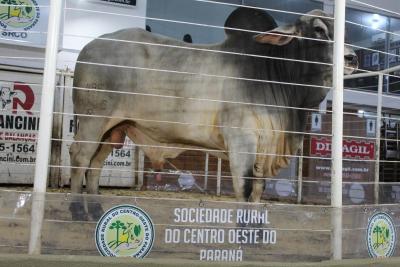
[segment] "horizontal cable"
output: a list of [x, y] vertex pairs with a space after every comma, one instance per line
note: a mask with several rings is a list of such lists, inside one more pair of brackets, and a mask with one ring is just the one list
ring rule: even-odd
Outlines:
[[[123, 144], [127, 147], [141, 147], [154, 149], [155, 148], [162, 150], [167, 150], [169, 149], [187, 151], [196, 151], [208, 153], [218, 153], [222, 154], [227, 153], [233, 153], [229, 150], [225, 150], [211, 149], [198, 147], [192, 146], [194, 147], [181, 147], [165, 145], [157, 145], [139, 144], [136, 143], [132, 144]], [[241, 151], [236, 152], [232, 152], [235, 154], [249, 155], [272, 156], [283, 157], [300, 158], [313, 159], [330, 160], [332, 159], [327, 157], [325, 158], [317, 156], [292, 155], [286, 155], [271, 153], [251, 152]], [[97, 142], [99, 141], [80, 140], [80, 141], [68, 139], [61, 139], [53, 138], [50, 140], [55, 141], [75, 143], [95, 144], [108, 145], [121, 145], [120, 143], [108, 142], [103, 141]], [[359, 160], [354, 160], [357, 161]]]
[[[60, 85], [55, 88], [67, 88], [73, 90], [91, 91], [96, 92], [107, 93], [111, 93], [131, 95], [154, 97], [178, 99], [196, 101], [212, 102], [234, 104], [242, 105], [259, 106], [266, 107], [287, 109], [300, 110], [312, 112], [325, 113], [332, 113], [332, 110], [325, 110], [309, 108], [294, 107], [288, 106], [274, 105], [255, 103], [247, 102], [233, 101], [213, 99], [202, 98], [188, 97], [183, 97], [168, 95], [157, 94], [145, 93], [132, 92], [124, 91], [118, 91], [102, 89], [68, 86], [64, 85]], [[346, 88], [343, 90], [363, 94], [369, 94], [367, 95], [377, 96], [377, 93], [370, 92], [366, 91], [361, 91]], [[400, 101], [400, 96], [395, 96], [384, 94], [383, 93], [381, 97], [392, 98]], [[348, 115], [354, 115], [359, 116], [359, 113], [347, 112], [342, 113]], [[372, 115], [371, 113], [370, 117], [377, 117], [377, 115]], [[384, 116], [380, 118], [385, 118]]]
[[19, 40], [7, 38], [4, 38], [0, 37], [0, 40], [14, 42], [18, 43], [31, 44], [37, 44], [37, 42], [23, 40]]
[[[217, 128], [224, 128], [240, 130], [250, 130], [260, 132], [273, 132], [291, 134], [306, 135], [314, 136], [331, 137], [333, 134], [328, 134], [312, 132], [304, 132], [294, 131], [280, 130], [257, 128], [251, 128], [235, 126], [219, 125], [200, 124], [183, 122], [173, 121], [156, 120], [139, 118], [128, 117], [110, 116], [91, 114], [83, 114], [63, 112], [53, 112], [53, 114], [61, 115], [74, 116], [88, 117], [99, 118], [104, 118], [124, 120], [151, 122], [174, 124], [188, 126], [204, 127]], [[361, 139], [372, 140], [376, 140], [376, 137], [356, 136], [345, 135], [342, 137], [348, 138]], [[0, 109], [2, 111], [20, 111], [17, 109]], [[358, 113], [345, 112], [345, 114], [350, 115], [359, 116]], [[30, 110], [30, 112], [35, 114], [39, 114], [41, 112], [38, 110]], [[393, 141], [393, 139], [380, 138], [381, 141]], [[383, 119], [391, 119], [396, 120], [391, 117], [380, 116]], [[378, 116], [370, 114], [369, 117], [376, 117]]]
[[3, 59], [16, 59], [31, 60], [45, 60], [45, 58], [39, 57], [27, 57], [11, 56], [4, 56], [0, 55], [0, 58]]
[[378, 31], [383, 33], [390, 34], [397, 36], [400, 36], [400, 34], [393, 32], [388, 31], [376, 28], [374, 28], [371, 26], [366, 25], [358, 23], [351, 21], [346, 20], [345, 22], [349, 24], [355, 25], [358, 26], [365, 28], [367, 28], [371, 29], [375, 31]]
[[[128, 117], [114, 116], [110, 116], [91, 114], [82, 114], [76, 113], [62, 112], [54, 111], [53, 114], [61, 115], [65, 115], [73, 117], [74, 116], [86, 117], [99, 118], [106, 118], [110, 119], [129, 120], [136, 121], [151, 122], [171, 124], [200, 127], [221, 128], [236, 129], [251, 130], [261, 132], [276, 132], [281, 133], [309, 135], [324, 136], [331, 136], [331, 134], [313, 133], [294, 131], [278, 130], [258, 128], [250, 128], [235, 126], [204, 124], [189, 123], [187, 122], [171, 121], [157, 120], [138, 118]], [[29, 110], [29, 112], [40, 115], [40, 110]], [[0, 109], [2, 111], [20, 111], [17, 109]]]
[[[83, 12], [103, 14], [109, 15], [113, 15], [121, 17], [126, 17], [143, 19], [159, 21], [174, 23], [205, 27], [221, 29], [225, 29], [243, 32], [255, 33], [257, 34], [262, 33], [266, 33], [264, 32], [235, 28], [227, 27], [206, 24], [198, 23], [194, 23], [190, 22], [173, 20], [157, 18], [150, 17], [146, 16], [132, 15], [101, 11], [85, 9], [77, 8], [65, 8], [65, 10], [78, 11]], [[298, 39], [313, 40], [313, 41], [329, 43], [333, 43], [335, 41], [330, 40], [314, 38], [304, 37], [296, 35], [292, 35], [275, 33], [268, 33], [272, 35], [273, 35], [290, 37]]]
[[[41, 83], [28, 83], [12, 80], [0, 80], [1, 82], [10, 83], [18, 84], [27, 85], [31, 87], [41, 87], [39, 88], [40, 90], [42, 85], [43, 87], [43, 84]], [[4, 70], [0, 69], [0, 71], [7, 71], [9, 70]]]
[[0, 7], [12, 7], [10, 6], [15, 7], [33, 7], [31, 6], [42, 8], [42, 7], [45, 8], [50, 8], [50, 5], [28, 5], [24, 4], [26, 5], [22, 4], [13, 4], [9, 3], [11, 4], [0, 4]]
[[365, 47], [352, 44], [346, 43], [345, 44], [345, 45], [356, 48], [369, 51], [387, 55], [395, 57], [400, 57], [400, 55], [394, 54], [393, 53], [385, 52], [378, 50]]
[[261, 55], [244, 53], [227, 51], [221, 50], [210, 49], [202, 47], [190, 46], [184, 46], [165, 44], [148, 42], [140, 41], [129, 40], [125, 40], [110, 38], [83, 35], [67, 34], [62, 34], [65, 36], [72, 37], [87, 38], [99, 40], [118, 42], [122, 43], [139, 44], [153, 46], [173, 48], [188, 50], [216, 53], [243, 56], [258, 58], [262, 58], [295, 62], [305, 63], [322, 65], [333, 66], [333, 63], [326, 63], [314, 61], [302, 60], [287, 58], [278, 57]]
[[334, 20], [334, 18], [329, 16], [324, 16], [316, 15], [305, 13], [296, 12], [281, 10], [277, 9], [265, 8], [254, 6], [238, 4], [231, 3], [221, 2], [206, 0], [195, 0], [193, 1], [199, 2], [210, 3], [214, 4], [231, 6], [238, 7], [242, 7], [260, 10], [276, 12], [287, 14], [290, 14], [302, 16], [306, 16], [320, 18], [332, 20]]
[[[372, 90], [375, 89], [379, 86], [377, 85], [371, 85], [369, 86], [352, 87], [348, 87], [344, 89], [348, 89], [361, 90], [368, 91], [375, 91], [377, 90]], [[393, 82], [385, 83], [384, 86], [387, 85], [391, 86], [393, 85], [400, 84], [400, 81], [397, 81]], [[373, 88], [373, 89], [365, 89], [367, 88]]]
[[400, 16], [400, 13], [390, 10], [386, 9], [370, 4], [360, 1], [356, 0], [350, 0], [350, 1], [363, 5], [376, 9], [386, 12], [394, 14], [398, 16]]
[[[379, 95], [378, 94], [377, 92], [365, 91], [359, 90], [355, 90], [351, 88], [346, 88], [343, 90], [356, 93], [365, 94], [375, 96]], [[384, 98], [390, 98], [395, 99], [400, 101], [400, 96], [385, 94], [387, 93], [383, 93], [382, 96]], [[375, 115], [370, 115], [373, 116]]]
[[[381, 72], [385, 70], [378, 71], [374, 71], [363, 69], [357, 69], [359, 72], [375, 74], [377, 76], [381, 74], [384, 76], [392, 77], [395, 78], [399, 78], [400, 80], [400, 76], [392, 74], [386, 73]], [[351, 77], [347, 80], [356, 79], [360, 79], [358, 78], [353, 78]], [[354, 68], [348, 67], [343, 67], [346, 69], [352, 69]], [[369, 77], [364, 77], [364, 79], [367, 78]], [[374, 76], [369, 76], [372, 77]], [[346, 76], [345, 79], [346, 81]]]
[[42, 31], [26, 30], [28, 31], [22, 30], [12, 30], [13, 33], [21, 33], [36, 34], [47, 34], [47, 31]]
[[310, 111], [328, 113], [333, 113], [329, 110], [322, 110], [310, 108], [306, 108], [286, 106], [279, 105], [265, 104], [248, 102], [234, 101], [214, 99], [204, 98], [189, 97], [179, 96], [167, 95], [148, 93], [144, 93], [124, 91], [119, 91], [103, 89], [92, 88], [68, 86], [61, 86], [55, 86], [58, 88], [68, 88], [72, 90], [78, 90], [95, 92], [108, 93], [112, 93], [126, 95], [135, 95], [140, 96], [153, 97], [173, 99], [177, 99], [194, 101], [209, 102], [223, 103], [250, 106], [256, 106], [276, 108], [283, 109], [289, 109], [306, 111]]
[[[135, 147], [156, 148], [162, 150], [172, 149], [176, 150], [191, 151], [197, 151], [207, 153], [219, 153], [223, 154], [232, 153], [230, 150], [223, 150], [202, 148], [192, 147], [182, 147], [157, 145], [139, 144], [123, 144], [127, 147]], [[280, 154], [271, 153], [251, 152], [246, 152], [240, 151], [238, 152], [232, 152], [235, 154], [253, 155], [282, 157], [291, 158], [317, 159], [324, 160], [331, 160], [331, 157], [313, 156], [302, 155], [298, 155], [292, 154], [294, 155]], [[111, 142], [83, 140], [78, 141], [69, 139], [61, 139], [53, 138], [50, 140], [56, 141], [74, 143], [87, 143], [91, 144], [114, 145], [122, 145], [119, 143], [115, 143]], [[378, 160], [372, 159], [371, 160], [365, 159], [356, 159], [344, 158], [343, 161], [354, 162], [374, 162]], [[384, 160], [380, 160], [380, 162], [395, 163], [399, 163], [400, 161]]]
[[[251, 128], [235, 126], [202, 124], [191, 123], [185, 122], [172, 121], [156, 120], [130, 117], [110, 116], [91, 114], [83, 114], [63, 112], [53, 112], [53, 114], [61, 115], [74, 116], [88, 117], [99, 118], [104, 118], [124, 120], [151, 122], [174, 124], [188, 126], [204, 127], [217, 128], [223, 128], [245, 130], [250, 130], [260, 132], [273, 132], [291, 134], [306, 135], [314, 136], [331, 137], [333, 134], [328, 134], [312, 132], [304, 132], [294, 131], [280, 130], [257, 128]], [[357, 136], [343, 135], [343, 137], [348, 138], [360, 139], [373, 140], [377, 140], [377, 137]], [[343, 112], [347, 115], [359, 116], [359, 113]], [[0, 109], [2, 111], [20, 111], [17, 109]], [[38, 110], [30, 110], [31, 113], [39, 114], [41, 112]], [[380, 138], [381, 141], [393, 141], [393, 139]], [[395, 120], [394, 118], [390, 117], [381, 116], [381, 119], [391, 119]], [[369, 115], [369, 117], [378, 117], [375, 115]], [[208, 101], [207, 99], [203, 101]]]
[[274, 132], [282, 133], [301, 134], [309, 135], [326, 136], [332, 136], [329, 134], [315, 133], [311, 133], [294, 131], [276, 130], [270, 129], [256, 128], [244, 127], [224, 125], [212, 124], [193, 123], [185, 122], [172, 121], [158, 120], [138, 118], [119, 116], [110, 116], [91, 114], [67, 113], [69, 112], [52, 112], [54, 114], [83, 117], [99, 118], [103, 118], [123, 120], [127, 120], [147, 122], [154, 122], [159, 123], [172, 124], [188, 126], [204, 127], [217, 128], [225, 128], [232, 129], [249, 130], [263, 132], [261, 131]]
[[[50, 168], [69, 169], [97, 170], [118, 172], [125, 173], [136, 173], [151, 174], [172, 175], [185, 174], [184, 170], [178, 173], [174, 173], [162, 171], [146, 170], [119, 169], [111, 168], [104, 168], [82, 167], [67, 165], [49, 165]], [[254, 177], [244, 176], [239, 179], [250, 180], [278, 181], [283, 181], [293, 183], [298, 183], [298, 181], [293, 180], [289, 180], [285, 178]], [[332, 183], [329, 179], [327, 180], [302, 180], [302, 184], [320, 184], [329, 185]], [[368, 185], [372, 185], [377, 184], [373, 181], [360, 181], [343, 181], [342, 184], [351, 184], [355, 183]], [[193, 176], [202, 177], [215, 177], [216, 180], [219, 174], [213, 174], [209, 173], [207, 174], [192, 174]], [[31, 163], [19, 163], [11, 162], [7, 163], [12, 165], [29, 166], [35, 166]], [[379, 182], [378, 185], [399, 185], [400, 182]], [[230, 175], [224, 175], [222, 173], [220, 177], [227, 181], [235, 177]]]
[[127, 69], [133, 69], [147, 71], [152, 71], [166, 73], [179, 74], [183, 75], [200, 76], [205, 77], [225, 79], [229, 79], [243, 81], [247, 81], [264, 83], [268, 83], [284, 85], [289, 85], [305, 87], [310, 87], [327, 89], [331, 89], [331, 87], [319, 85], [305, 84], [297, 83], [283, 82], [270, 80], [256, 79], [240, 77], [220, 75], [201, 73], [190, 72], [173, 70], [162, 69], [132, 66], [118, 65], [112, 64], [98, 63], [82, 61], [76, 60], [77, 61], [67, 60], [63, 60], [65, 61], [74, 62], [82, 64], [98, 66], [102, 66], [109, 67]]

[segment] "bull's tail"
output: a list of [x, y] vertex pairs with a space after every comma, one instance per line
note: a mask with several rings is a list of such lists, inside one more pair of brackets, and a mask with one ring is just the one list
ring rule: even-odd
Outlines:
[[247, 201], [248, 200], [252, 192], [253, 186], [253, 180], [248, 178], [255, 176], [253, 174], [253, 170], [250, 170], [245, 174], [244, 185], [243, 191], [244, 197]]
[[77, 115], [74, 115], [73, 120], [73, 125], [72, 123], [73, 127], [74, 135], [75, 137], [77, 133], [79, 128], [79, 120]]

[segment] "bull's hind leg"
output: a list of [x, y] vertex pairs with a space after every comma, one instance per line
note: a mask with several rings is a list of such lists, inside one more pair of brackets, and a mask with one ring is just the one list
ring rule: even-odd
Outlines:
[[[110, 142], [110, 139], [106, 139], [97, 152], [91, 160], [90, 165], [86, 174], [86, 186], [88, 194], [99, 194], [99, 181], [103, 165], [105, 160], [111, 152], [113, 148], [112, 145], [106, 143]], [[101, 204], [94, 198], [88, 200], [88, 212], [91, 216], [93, 220], [97, 220], [101, 217], [104, 212]]]
[[253, 202], [257, 203], [261, 201], [261, 198], [263, 191], [264, 193], [265, 181], [263, 178], [257, 178], [252, 181], [252, 191], [250, 196], [248, 200], [249, 202]]
[[236, 195], [237, 201], [244, 202], [248, 201], [252, 191], [252, 187], [253, 167], [255, 161], [256, 145], [257, 140], [256, 140], [255, 136], [251, 134], [245, 135], [236, 135], [235, 138], [231, 138], [228, 143], [229, 151], [229, 158], [234, 190]]
[[[81, 194], [83, 190], [83, 180], [88, 167], [89, 167], [91, 160], [95, 155], [103, 134], [103, 125], [105, 125], [106, 121], [90, 121], [90, 118], [82, 117], [79, 124], [82, 126], [78, 128], [75, 138], [75, 142], [71, 145], [70, 150], [71, 174], [71, 191], [75, 194]], [[83, 200], [82, 196], [77, 195], [73, 197], [73, 201], [70, 206], [70, 210], [72, 214], [72, 218], [75, 220], [87, 220], [87, 215], [84, 209]]]

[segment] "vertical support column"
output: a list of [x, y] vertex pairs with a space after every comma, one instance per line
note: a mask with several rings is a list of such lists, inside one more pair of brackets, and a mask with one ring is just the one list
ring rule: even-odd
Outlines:
[[332, 259], [337, 260], [342, 259], [342, 160], [343, 138], [343, 88], [344, 66], [344, 46], [345, 22], [346, 0], [335, 0], [335, 9], [334, 16], [335, 20], [334, 25], [334, 35], [333, 70], [333, 76], [332, 125], [332, 156], [331, 179], [331, 204], [333, 212], [331, 213], [332, 233]]
[[38, 137], [37, 154], [35, 169], [33, 196], [31, 215], [31, 222], [29, 246], [29, 254], [40, 254], [41, 248], [41, 235], [44, 213], [45, 195], [47, 183], [50, 154], [54, 99], [56, 72], [56, 67], [57, 55], [59, 44], [59, 35], [63, 0], [50, 1], [50, 6], [48, 26], [47, 37], [43, 83], [41, 98], [40, 120]]
[[138, 156], [138, 177], [138, 188], [141, 189], [143, 185], [144, 177], [144, 153], [142, 149], [139, 148], [141, 147], [137, 147], [138, 151], [139, 149]]
[[208, 186], [208, 176], [209, 160], [209, 153], [206, 153], [205, 163], [204, 178], [204, 191], [206, 191]]
[[221, 168], [222, 162], [221, 158], [218, 158], [217, 176], [217, 196], [220, 196], [221, 194]]
[[138, 155], [138, 147], [132, 141], [131, 154], [131, 160], [132, 184], [132, 188], [136, 190], [140, 190], [138, 187], [138, 182], [136, 178], [138, 177], [137, 169]]
[[379, 74], [378, 87], [377, 111], [376, 125], [375, 142], [375, 163], [374, 196], [374, 200], [375, 204], [379, 204], [379, 183], [380, 161], [380, 149], [381, 127], [382, 107], [382, 103], [383, 81], [383, 74]]
[[301, 204], [302, 196], [303, 178], [302, 174], [303, 170], [303, 142], [302, 140], [301, 146], [299, 150], [300, 158], [299, 156], [298, 163], [298, 186], [297, 203]]

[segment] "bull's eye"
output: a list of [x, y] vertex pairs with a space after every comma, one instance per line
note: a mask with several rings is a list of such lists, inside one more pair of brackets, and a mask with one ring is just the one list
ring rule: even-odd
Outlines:
[[325, 29], [321, 27], [318, 26], [314, 28], [315, 32], [321, 34], [321, 35], [325, 35]]
[[314, 29], [316, 33], [322, 36], [326, 36], [326, 34], [325, 29], [319, 26], [316, 26]]

